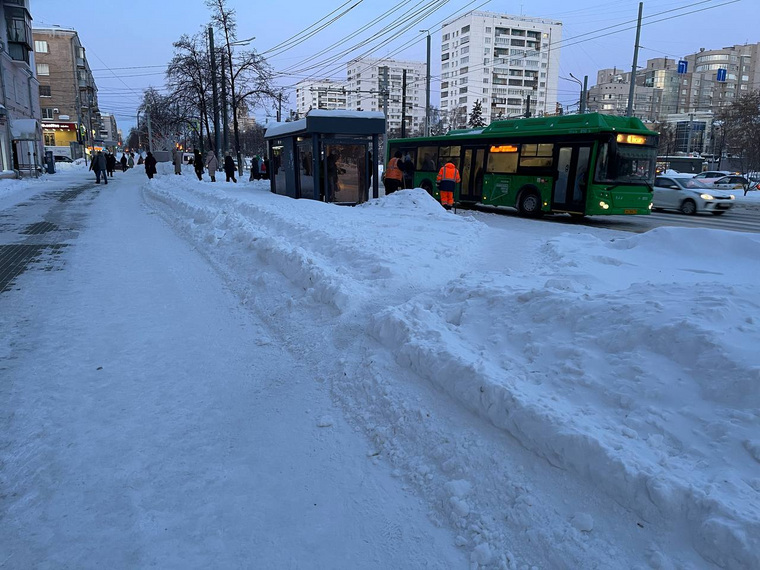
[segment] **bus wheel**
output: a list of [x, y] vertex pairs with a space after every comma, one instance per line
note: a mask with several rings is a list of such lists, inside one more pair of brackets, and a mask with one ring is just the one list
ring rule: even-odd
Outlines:
[[534, 190], [523, 190], [519, 196], [517, 206], [520, 214], [525, 217], [539, 217], [542, 215], [541, 206], [541, 200], [539, 194]]
[[433, 193], [433, 185], [431, 180], [426, 178], [427, 179], [423, 179], [420, 183], [420, 187], [432, 195]]
[[680, 211], [684, 214], [688, 215], [692, 215], [696, 214], [697, 209], [696, 204], [693, 200], [687, 199], [681, 205]]

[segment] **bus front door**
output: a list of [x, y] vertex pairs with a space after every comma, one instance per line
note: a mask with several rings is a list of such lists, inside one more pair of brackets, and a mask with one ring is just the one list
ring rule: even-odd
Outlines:
[[552, 210], [577, 214], [585, 214], [585, 208], [591, 152], [591, 145], [560, 145], [558, 150], [557, 171], [552, 198]]
[[461, 178], [461, 183], [459, 201], [468, 202], [478, 202], [482, 201], [484, 171], [485, 165], [485, 148], [481, 147], [479, 148], [463, 148], [463, 155], [460, 174]]

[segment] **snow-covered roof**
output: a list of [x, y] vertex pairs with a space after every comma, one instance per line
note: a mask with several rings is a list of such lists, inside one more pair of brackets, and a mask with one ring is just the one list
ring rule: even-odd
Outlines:
[[[383, 112], [371, 111], [331, 110], [315, 109], [309, 112], [305, 118], [296, 121], [283, 123], [277, 123], [266, 129], [265, 138], [271, 138], [301, 132], [337, 132], [359, 134], [361, 130], [364, 134], [378, 134], [385, 130], [385, 117]], [[353, 128], [346, 128], [349, 124]]]

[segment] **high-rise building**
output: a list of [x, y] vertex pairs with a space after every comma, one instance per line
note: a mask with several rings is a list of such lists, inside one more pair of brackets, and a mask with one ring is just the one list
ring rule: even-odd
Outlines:
[[486, 124], [498, 118], [516, 117], [526, 114], [530, 97], [530, 112], [533, 117], [556, 112], [560, 52], [558, 44], [561, 39], [562, 25], [559, 21], [478, 11], [473, 11], [444, 23], [441, 33], [441, 113], [451, 127], [463, 127], [476, 101], [480, 100]]
[[324, 109], [329, 110], [342, 109], [346, 109], [346, 83], [342, 81], [337, 81], [326, 79], [321, 80], [306, 80], [299, 82], [296, 86], [296, 97], [297, 101], [296, 108], [299, 117], [304, 117], [309, 110], [314, 109]]
[[[387, 99], [386, 127], [390, 136], [401, 136], [402, 115], [406, 121], [406, 136], [423, 133], [425, 121], [425, 95], [427, 67], [423, 62], [382, 59], [359, 58], [348, 62], [347, 67], [346, 108], [350, 110], [383, 111]], [[403, 92], [403, 84], [404, 72], [406, 72], [406, 93]], [[405, 101], [406, 106], [405, 113], [403, 106]]]
[[42, 138], [39, 125], [40, 111], [38, 88], [39, 84], [35, 72], [35, 63], [34, 44], [31, 27], [32, 18], [29, 9], [29, 0], [0, 0], [0, 41], [4, 49], [0, 49], [0, 93], [2, 105], [0, 112], [0, 177], [14, 177], [20, 174], [35, 174], [43, 159]]
[[104, 145], [109, 146], [117, 146], [120, 142], [119, 133], [116, 120], [112, 114], [102, 113], [101, 116], [101, 121], [100, 138], [104, 141]]
[[[597, 84], [590, 88], [587, 97], [587, 112], [597, 112], [610, 115], [626, 115], [629, 101], [631, 71], [627, 72], [614, 68], [597, 71]], [[632, 115], [644, 121], [655, 121], [657, 114], [654, 104], [657, 99], [652, 87], [644, 85], [645, 81], [644, 75], [636, 75], [637, 86], [635, 90]]]
[[40, 83], [40, 103], [42, 111], [42, 125], [46, 149], [75, 158], [83, 156], [84, 147], [92, 147], [101, 140], [102, 120], [98, 103], [97, 88], [82, 44], [76, 31], [55, 26], [48, 28], [33, 28], [38, 76]]

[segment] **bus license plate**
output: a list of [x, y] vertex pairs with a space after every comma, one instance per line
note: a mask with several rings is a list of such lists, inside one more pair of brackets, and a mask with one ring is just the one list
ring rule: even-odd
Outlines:
[[639, 212], [635, 209], [625, 209], [624, 212], [624, 214], [636, 214]]

